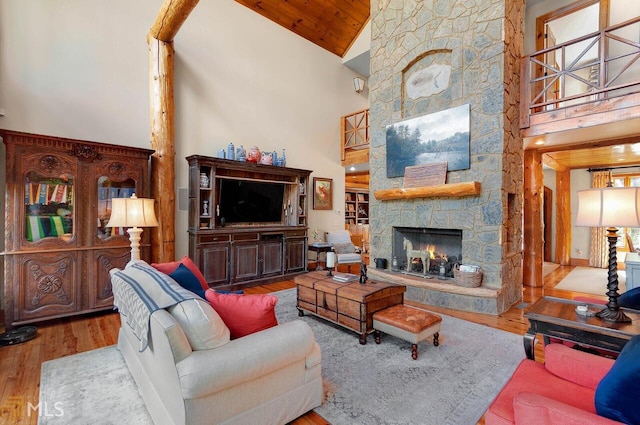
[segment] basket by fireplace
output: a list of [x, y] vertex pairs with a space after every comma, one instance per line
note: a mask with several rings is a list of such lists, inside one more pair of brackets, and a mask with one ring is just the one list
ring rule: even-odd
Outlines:
[[460, 270], [460, 266], [456, 265], [453, 269], [454, 283], [460, 286], [471, 288], [477, 287], [481, 285], [483, 275], [482, 270], [478, 267], [476, 271], [464, 271]]

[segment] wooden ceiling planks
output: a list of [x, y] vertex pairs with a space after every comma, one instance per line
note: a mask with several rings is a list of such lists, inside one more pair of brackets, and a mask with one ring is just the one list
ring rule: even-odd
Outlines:
[[330, 52], [342, 57], [357, 37], [369, 18], [370, 10], [369, 0], [318, 0], [314, 1], [304, 0], [264, 0], [260, 1], [252, 0], [235, 0], [239, 3]]

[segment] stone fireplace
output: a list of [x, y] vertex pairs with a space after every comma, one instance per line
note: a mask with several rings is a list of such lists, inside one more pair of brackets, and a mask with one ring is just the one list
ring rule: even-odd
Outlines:
[[444, 279], [453, 277], [453, 267], [462, 262], [462, 229], [446, 229], [399, 227], [393, 227], [392, 259], [396, 260], [394, 266], [392, 261], [392, 270], [419, 277]]
[[[386, 258], [391, 268], [394, 255], [398, 261], [398, 268], [408, 266], [402, 237], [397, 236], [400, 229], [435, 229], [446, 233], [453, 229], [460, 233], [459, 248], [440, 248], [447, 257], [454, 256], [463, 263], [478, 265], [484, 274], [479, 288], [465, 288], [445, 279], [423, 278], [426, 260], [412, 260], [410, 273], [396, 273], [370, 268], [370, 276], [407, 284], [406, 299], [424, 304], [491, 314], [500, 314], [522, 298], [522, 214], [524, 178], [523, 151], [519, 122], [520, 59], [522, 52], [524, 1], [484, 0], [480, 3], [461, 0], [432, 2], [371, 2], [371, 74], [369, 79], [370, 127], [370, 258]], [[387, 177], [386, 125], [460, 106], [469, 104], [470, 116], [470, 168], [447, 172], [445, 184], [436, 193], [387, 199], [376, 197], [376, 193], [397, 189], [403, 195], [404, 177]], [[477, 184], [478, 191], [461, 193], [452, 187], [472, 183]], [[426, 271], [432, 274], [439, 263], [436, 258]], [[448, 70], [435, 81], [434, 70]]]

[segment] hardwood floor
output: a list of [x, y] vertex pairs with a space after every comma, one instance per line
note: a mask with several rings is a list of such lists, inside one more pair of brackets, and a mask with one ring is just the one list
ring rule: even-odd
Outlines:
[[[115, 344], [120, 323], [119, 314], [110, 312], [69, 319], [63, 319], [38, 324], [38, 336], [33, 340], [12, 346], [0, 347], [0, 423], [23, 424], [36, 425], [38, 411], [34, 409], [38, 405], [41, 364], [45, 361]], [[522, 302], [514, 306], [503, 314], [495, 316], [464, 312], [430, 306], [426, 309], [521, 335], [525, 334], [528, 324], [523, 317], [526, 306], [545, 295], [572, 299], [577, 293], [552, 289], [556, 284], [575, 267], [568, 266], [558, 268], [544, 278], [544, 288], [524, 288]], [[284, 281], [273, 284], [247, 289], [245, 293], [267, 293], [296, 287], [292, 281]], [[293, 425], [324, 425], [329, 423], [313, 411], [293, 421]], [[539, 343], [535, 353], [537, 361], [543, 361], [543, 352]], [[478, 424], [484, 425], [484, 418]]]

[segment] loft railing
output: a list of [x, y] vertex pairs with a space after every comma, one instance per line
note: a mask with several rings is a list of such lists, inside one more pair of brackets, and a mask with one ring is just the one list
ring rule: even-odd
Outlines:
[[550, 47], [523, 58], [521, 78], [521, 128], [528, 128], [530, 116], [540, 113], [592, 103], [625, 95], [640, 92], [640, 16], [602, 30], [585, 35], [579, 38]]
[[342, 135], [341, 152], [341, 160], [345, 160], [348, 152], [368, 148], [369, 146], [369, 109], [365, 109], [345, 116], [341, 117], [341, 131]]

